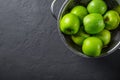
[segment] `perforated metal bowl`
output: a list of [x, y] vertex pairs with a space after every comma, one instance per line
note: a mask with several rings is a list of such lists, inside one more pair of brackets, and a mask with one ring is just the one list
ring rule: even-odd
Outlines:
[[[65, 0], [65, 1], [61, 7], [59, 11], [59, 12], [58, 16], [55, 15], [54, 10], [54, 5], [57, 0], [53, 0], [52, 4], [51, 5], [51, 10], [53, 17], [57, 20], [58, 28], [58, 29], [60, 36], [67, 47], [68, 48], [76, 54], [77, 54], [83, 57], [90, 58], [92, 57], [87, 56], [84, 54], [83, 53], [81, 48], [72, 42], [71, 38], [69, 38], [71, 37], [62, 33], [61, 32], [59, 28], [59, 24], [60, 20], [66, 13], [70, 12], [70, 11], [74, 6], [78, 5], [82, 5], [87, 6], [87, 4], [92, 0]], [[102, 51], [101, 55], [98, 57], [93, 57], [96, 58], [103, 57], [115, 52], [117, 49], [120, 49], [119, 46], [120, 48], [120, 24], [119, 27], [113, 31], [112, 32], [112, 36], [110, 44], [109, 43], [108, 47], [104, 48]], [[107, 4], [108, 5], [108, 9], [116, 9], [114, 8], [120, 7], [120, 0], [104, 0]]]

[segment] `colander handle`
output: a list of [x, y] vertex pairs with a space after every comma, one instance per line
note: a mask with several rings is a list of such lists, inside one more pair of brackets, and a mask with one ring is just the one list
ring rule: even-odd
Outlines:
[[53, 0], [53, 1], [50, 8], [52, 16], [57, 20], [57, 17], [54, 12], [54, 6], [57, 0]]
[[[57, 16], [54, 11], [54, 7], [57, 0], [53, 0], [52, 4], [51, 2], [51, 7], [50, 8], [52, 16], [57, 20]], [[65, 3], [69, 0], [65, 0], [64, 3]], [[63, 3], [63, 5], [64, 5], [64, 4]]]

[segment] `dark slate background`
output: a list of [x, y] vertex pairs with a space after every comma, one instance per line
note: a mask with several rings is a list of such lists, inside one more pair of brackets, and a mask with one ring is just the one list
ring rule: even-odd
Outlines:
[[[50, 12], [50, 5], [52, 1], [53, 0], [0, 0], [0, 80], [120, 80], [120, 50], [118, 50], [112, 54], [106, 57], [98, 59], [87, 59], [76, 55], [67, 48], [66, 47], [60, 37], [58, 33], [56, 21], [51, 15]], [[56, 9], [58, 10], [62, 3], [62, 0], [58, 0], [56, 4]]]

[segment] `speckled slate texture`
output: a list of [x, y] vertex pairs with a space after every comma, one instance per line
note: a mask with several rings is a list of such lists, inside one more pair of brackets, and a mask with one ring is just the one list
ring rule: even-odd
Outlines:
[[[52, 1], [53, 0], [0, 0], [0, 80], [120, 80], [120, 50], [118, 50], [112, 54], [106, 57], [98, 59], [88, 59], [80, 57], [76, 55], [67, 48], [66, 47], [62, 41], [58, 33], [57, 26], [55, 19], [51, 16], [50, 11], [50, 5]], [[60, 9], [59, 8], [62, 3], [62, 0], [58, 0], [56, 9]]]

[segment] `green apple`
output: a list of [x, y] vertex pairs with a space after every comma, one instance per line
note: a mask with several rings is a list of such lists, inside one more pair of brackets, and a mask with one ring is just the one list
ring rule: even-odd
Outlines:
[[96, 33], [96, 37], [100, 38], [103, 42], [103, 45], [106, 46], [110, 43], [111, 39], [111, 32], [108, 30], [104, 29], [104, 30], [97, 34]]
[[120, 20], [119, 22], [120, 17], [119, 19], [119, 14], [115, 11], [113, 10], [111, 10], [107, 12], [104, 16], [105, 28], [109, 30], [113, 30], [115, 29], [119, 26]]
[[120, 23], [120, 15], [119, 17], [119, 25]]
[[120, 5], [114, 8], [114, 10], [118, 12], [120, 16]]
[[78, 33], [74, 35], [71, 36], [73, 42], [78, 45], [81, 46], [82, 46], [84, 40], [90, 36], [91, 35], [87, 35], [89, 34], [85, 33], [81, 28]]
[[75, 15], [71, 13], [67, 13], [69, 14], [64, 15], [60, 22], [60, 30], [65, 34], [70, 35], [75, 34], [79, 31], [80, 25], [80, 21], [78, 17], [78, 16]]
[[71, 10], [71, 14], [72, 13], [78, 16], [81, 21], [83, 21], [83, 19], [88, 13], [87, 9], [83, 6], [76, 6]]
[[82, 48], [83, 53], [88, 56], [93, 57], [95, 57], [100, 56], [102, 49], [103, 44], [101, 40], [99, 38], [95, 37], [88, 37], [88, 38], [84, 40]]
[[87, 9], [89, 13], [98, 13], [103, 14], [107, 11], [107, 7], [106, 3], [102, 0], [93, 0], [88, 4]]
[[105, 25], [102, 15], [97, 13], [90, 13], [92, 14], [88, 14], [88, 15], [84, 17], [83, 22], [85, 31], [90, 34], [95, 34], [100, 32], [104, 29]]

